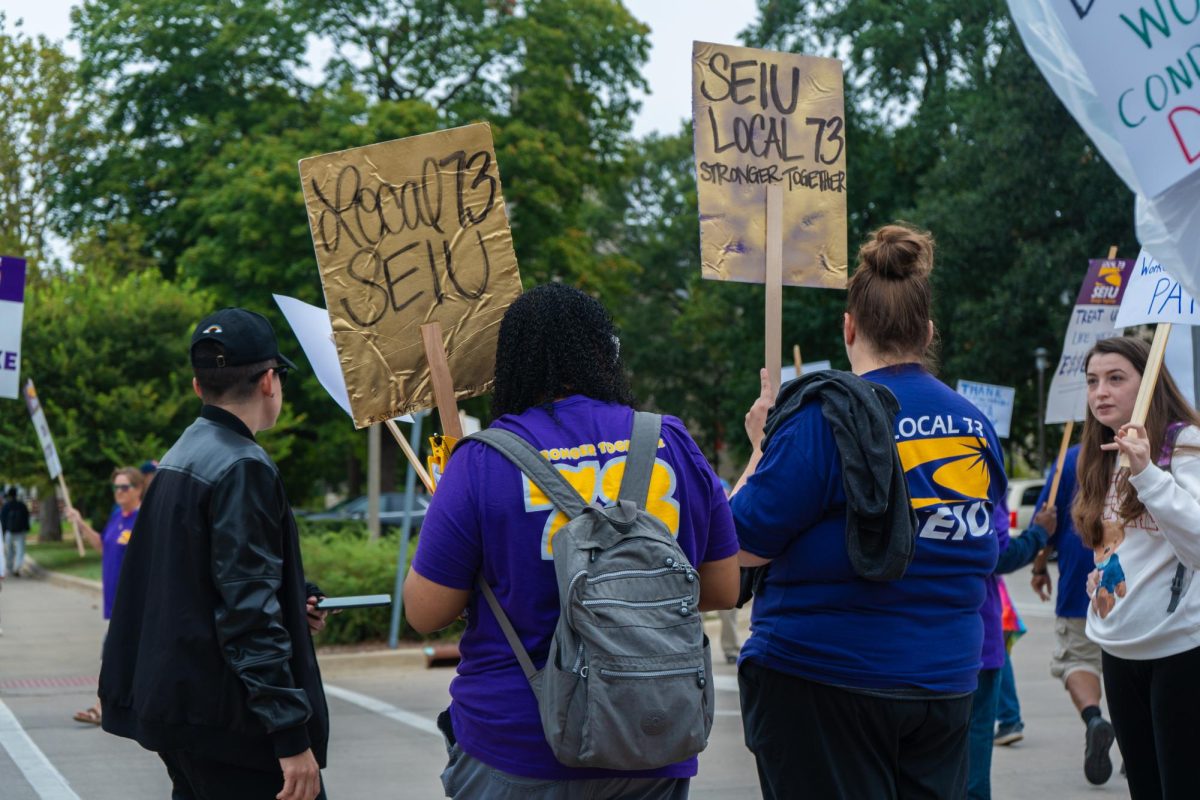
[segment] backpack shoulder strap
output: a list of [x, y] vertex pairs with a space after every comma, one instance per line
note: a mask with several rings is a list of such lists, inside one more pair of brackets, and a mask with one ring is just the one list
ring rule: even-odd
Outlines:
[[513, 651], [527, 679], [531, 681], [536, 675], [537, 671], [527, 651], [523, 645], [508, 617], [500, 605], [497, 597], [480, 572], [477, 576], [477, 585], [483, 594], [497, 621], [506, 639]]
[[471, 435], [464, 440], [477, 440], [497, 450], [512, 462], [527, 477], [543, 491], [554, 505], [571, 520], [583, 513], [585, 504], [578, 491], [530, 444], [512, 432], [493, 428], [489, 428]]
[[650, 480], [656, 460], [662, 420], [661, 415], [645, 412], [635, 412], [628, 453], [618, 499], [632, 501], [641, 509], [645, 508]]

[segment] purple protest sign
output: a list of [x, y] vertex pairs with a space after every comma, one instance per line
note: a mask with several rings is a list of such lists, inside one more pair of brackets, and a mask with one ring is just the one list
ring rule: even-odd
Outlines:
[[16, 399], [19, 395], [19, 385], [21, 338], [23, 323], [23, 305], [26, 263], [24, 259], [0, 255], [0, 397]]
[[1132, 269], [1135, 263], [1134, 259], [1089, 259], [1089, 268], [1076, 301], [1076, 306], [1090, 305], [1099, 306], [1119, 306]]
[[22, 303], [24, 294], [26, 260], [9, 256], [0, 256], [0, 300]]

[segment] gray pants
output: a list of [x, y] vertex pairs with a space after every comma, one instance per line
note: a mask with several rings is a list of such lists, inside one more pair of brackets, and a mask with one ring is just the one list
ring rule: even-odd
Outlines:
[[25, 542], [28, 531], [18, 532], [5, 531], [3, 537], [8, 573], [16, 575], [23, 565], [25, 554]]
[[464, 800], [687, 800], [690, 782], [689, 778], [614, 778], [575, 780], [564, 780], [525, 778], [494, 769], [464, 752], [458, 744], [449, 747], [449, 761], [441, 776], [446, 797]]

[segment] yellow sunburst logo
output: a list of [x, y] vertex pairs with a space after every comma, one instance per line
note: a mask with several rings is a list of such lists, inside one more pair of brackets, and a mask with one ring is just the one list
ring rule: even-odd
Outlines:
[[988, 448], [984, 440], [970, 436], [954, 436], [909, 440], [897, 444], [903, 468], [907, 474], [916, 468], [940, 462], [930, 477], [941, 497], [911, 497], [913, 509], [945, 504], [988, 499], [991, 478], [986, 456]]

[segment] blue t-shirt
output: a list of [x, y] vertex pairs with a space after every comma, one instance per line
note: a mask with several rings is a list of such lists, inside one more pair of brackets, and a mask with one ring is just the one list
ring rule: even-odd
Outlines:
[[121, 567], [132, 531], [137, 518], [138, 509], [134, 509], [127, 515], [123, 514], [118, 506], [109, 519], [101, 535], [102, 541], [102, 571], [103, 619], [110, 619]]
[[915, 557], [903, 579], [889, 582], [866, 581], [855, 574], [845, 546], [845, 498], [839, 453], [818, 401], [807, 404], [775, 432], [756, 471], [731, 502], [742, 548], [771, 560], [763, 592], [754, 600], [749, 638], [740, 656], [771, 668], [824, 684], [869, 690], [918, 689], [949, 694], [974, 691], [984, 635], [980, 612], [998, 551], [992, 514], [1007, 488], [999, 446], [990, 424], [976, 408], [916, 364], [876, 370], [862, 377], [890, 388], [902, 406], [896, 421], [896, 440], [918, 522]]
[[[501, 453], [481, 443], [466, 441], [456, 451], [428, 507], [412, 569], [437, 584], [470, 591], [481, 569], [537, 667], [544, 665], [559, 612], [559, 598], [552, 557], [553, 536], [567, 520]], [[463, 750], [493, 768], [521, 776], [545, 779], [583, 779], [597, 777], [689, 777], [696, 774], [696, 758], [646, 773], [567, 768], [556, 760], [546, 741], [533, 692], [486, 601], [473, 592], [468, 609], [468, 625], [460, 644], [461, 662], [450, 688], [453, 729]], [[552, 412], [540, 407], [497, 419], [492, 426], [516, 433], [539, 449], [588, 502], [616, 500], [633, 422], [633, 409], [576, 395], [554, 403]], [[678, 419], [664, 415], [658, 458], [651, 480], [646, 509], [664, 522], [694, 566], [736, 555], [738, 548], [728, 503], [717, 477]]]
[[[1057, 499], [1057, 524], [1055, 534], [1049, 537], [1048, 544], [1056, 548], [1058, 553], [1057, 563], [1059, 575], [1055, 614], [1059, 617], [1086, 618], [1089, 604], [1086, 588], [1087, 577], [1094, 568], [1094, 552], [1084, 544], [1074, 528], [1071, 509], [1077, 486], [1077, 468], [1079, 445], [1075, 445], [1067, 449]], [[1048, 500], [1056, 465], [1052, 465], [1036, 507], [1041, 508]]]

